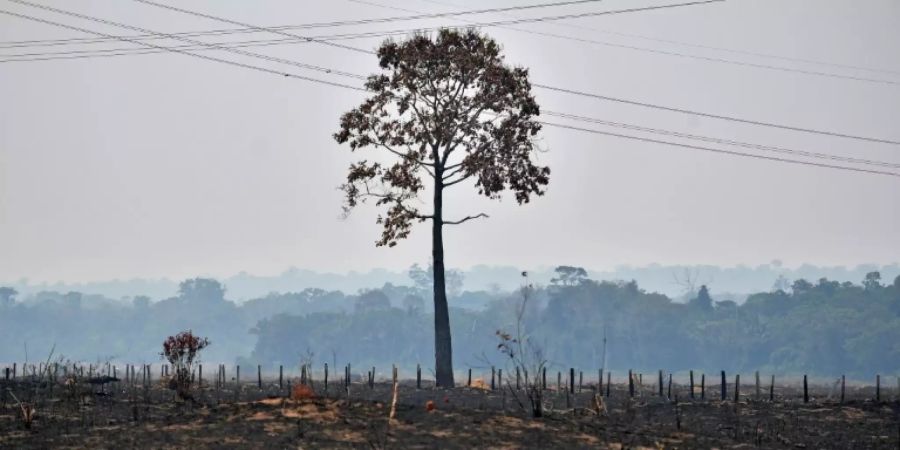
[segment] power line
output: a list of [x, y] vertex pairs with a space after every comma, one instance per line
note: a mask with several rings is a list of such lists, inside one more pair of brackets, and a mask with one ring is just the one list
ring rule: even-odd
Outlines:
[[[857, 65], [831, 62], [804, 58], [783, 56], [770, 53], [758, 52], [694, 43], [630, 33], [626, 33], [597, 28], [574, 23], [553, 23], [549, 25], [578, 29], [611, 35], [644, 40], [707, 50], [711, 50], [749, 56], [768, 58], [786, 61], [848, 69], [890, 74], [900, 75], [900, 71], [874, 68]], [[461, 5], [435, 0], [418, 0], [424, 2], [439, 5], [459, 8]], [[376, 5], [375, 3], [352, 0], [346, 0], [365, 4]], [[408, 12], [415, 12], [414, 10], [402, 9]], [[508, 17], [516, 17], [507, 14], [503, 14]], [[400, 9], [386, 6], [381, 6], [387, 8]]]
[[[473, 15], [553, 7], [568, 6], [600, 2], [605, 0], [577, 0], [550, 3], [546, 3], [508, 7], [440, 13], [423, 13], [412, 16], [398, 16], [392, 17], [337, 21], [283, 26], [267, 27], [271, 30], [304, 29], [360, 25], [389, 22]], [[103, 38], [69, 38], [71, 39], [14, 41], [8, 42], [0, 42], [0, 48], [64, 45], [75, 43], [80, 44], [103, 43], [115, 40]], [[189, 37], [226, 34], [253, 33], [258, 31], [259, 27], [246, 27], [238, 29], [230, 29], [177, 33], [172, 34]], [[143, 34], [128, 37], [135, 39], [159, 39], [159, 36]], [[155, 4], [153, 6], [165, 6]]]
[[[545, 32], [508, 26], [509, 24], [540, 21], [552, 22], [566, 18], [574, 18], [607, 14], [611, 12], [599, 12], [493, 22], [479, 22], [467, 21], [473, 26], [503, 28], [525, 33], [590, 44], [638, 51], [669, 56], [769, 70], [831, 78], [891, 85], [900, 85], [900, 81], [865, 77], [802, 69], [677, 52]], [[191, 36], [220, 35], [236, 33], [250, 33], [264, 31], [275, 33], [286, 29], [313, 28], [365, 24], [484, 13], [583, 3], [601, 0], [582, 0], [574, 2], [566, 2], [444, 13], [425, 13], [409, 16], [316, 23], [290, 26], [258, 27], [178, 33], [174, 33], [168, 36]], [[327, 36], [306, 37], [294, 35], [300, 43], [308, 40], [327, 41], [344, 40], [401, 35], [416, 32], [433, 31], [443, 27], [430, 27], [376, 32], [350, 33]], [[76, 59], [68, 56], [86, 51], [77, 51], [73, 53], [61, 53], [59, 58], [52, 58], [53, 53], [8, 55], [12, 59], [0, 60], [0, 62], [31, 61], [44, 61], [56, 59]], [[31, 45], [56, 45], [74, 42], [87, 43], [100, 42], [95, 39], [65, 39], [52, 41], [20, 41], [7, 44], [6, 48]], [[141, 50], [97, 50], [97, 56], [123, 56], [130, 53], [143, 54], [149, 53]], [[361, 0], [348, 0], [358, 3], [385, 8], [420, 13], [420, 11], [394, 7]], [[900, 73], [854, 66], [813, 62], [833, 66], [891, 73]], [[186, 13], [183, 9], [144, 0], [136, 0], [145, 3]], [[147, 35], [132, 38], [148, 39], [161, 38]], [[193, 12], [187, 13], [211, 19], [211, 16]], [[222, 47], [244, 47], [243, 42]], [[259, 45], [276, 45], [280, 42], [268, 41]], [[358, 48], [345, 46], [344, 48], [367, 52]], [[656, 8], [690, 5], [664, 5]], [[577, 24], [562, 24], [577, 28]], [[461, 28], [461, 26], [448, 26], [445, 28]], [[284, 45], [291, 41], [282, 41]], [[588, 27], [578, 27], [593, 30]]]
[[[698, 116], [755, 125], [813, 134], [887, 144], [900, 145], [900, 141], [878, 138], [874, 138], [786, 125], [715, 114], [642, 102], [569, 89], [534, 83], [534, 87], [572, 95], [583, 96], [600, 100], [608, 101]], [[265, 28], [252, 26], [248, 24], [210, 15], [168, 6], [162, 5], [165, 9], [173, 9], [186, 14], [196, 15], [213, 20], [240, 25], [249, 28], [281, 34], [294, 38], [304, 39], [309, 42], [326, 43], [322, 40], [304, 37], [278, 31], [271, 31]], [[374, 53], [359, 48], [349, 47], [355, 51]], [[164, 50], [169, 47], [147, 45], [151, 47]], [[121, 38], [125, 41], [139, 43], [133, 39], [127, 38]], [[8, 0], [24, 4], [30, 4], [22, 0]], [[152, 4], [156, 4], [143, 0], [135, 0]], [[55, 8], [43, 7], [43, 5], [36, 6], [55, 10]], [[361, 75], [354, 75], [353, 78], [361, 78]], [[90, 16], [78, 15], [85, 17]]]
[[856, 172], [900, 177], [899, 173], [828, 164], [770, 156], [746, 153], [680, 143], [649, 138], [627, 135], [556, 123], [543, 121], [538, 122], [548, 126], [584, 132], [626, 139], [646, 142], [710, 152], [786, 163], [814, 166], [824, 168], [852, 171]]
[[547, 90], [607, 101], [655, 109], [703, 117], [748, 124], [805, 133], [822, 135], [878, 143], [896, 145], [900, 145], [900, 141], [880, 138], [876, 138], [819, 130], [747, 119], [731, 116], [720, 115], [693, 110], [684, 109], [608, 96], [588, 92], [534, 83], [531, 86]]
[[75, 26], [52, 21], [36, 17], [0, 9], [0, 14], [4, 14], [15, 17], [55, 26], [94, 35], [118, 39], [124, 41], [153, 48], [161, 49], [206, 60], [276, 75], [283, 77], [298, 79], [332, 86], [367, 92], [365, 89], [355, 86], [299, 75], [284, 72], [244, 63], [228, 60], [218, 58], [177, 49], [171, 49], [123, 37], [119, 37]]
[[[753, 120], [665, 106], [580, 91], [534, 83], [533, 86], [544, 89], [567, 94], [583, 96], [596, 99], [615, 102], [685, 114], [768, 127], [813, 134], [887, 144], [900, 145], [900, 141], [860, 136], [812, 129]], [[277, 30], [273, 31], [262, 27], [256, 27], [252, 25], [215, 16], [165, 5], [159, 7], [222, 22], [234, 24], [245, 27], [284, 35], [294, 38], [306, 39], [310, 42], [325, 43], [325, 41], [304, 37], [282, 32]], [[349, 47], [355, 51], [373, 53], [359, 48]], [[146, 0], [136, 0], [147, 4], [160, 5]], [[22, 0], [8, 0], [25, 4], [29, 3]], [[353, 77], [362, 78], [358, 75]], [[343, 48], [348, 46], [339, 46]]]
[[[231, 48], [180, 37], [169, 35], [144, 28], [129, 25], [96, 17], [51, 7], [22, 0], [7, 0], [9, 1], [31, 7], [98, 23], [122, 28], [143, 33], [152, 34], [171, 39], [178, 40], [196, 45], [201, 45], [218, 50], [226, 51], [244, 56], [252, 57], [294, 66], [306, 69], [358, 79], [365, 79], [365, 77], [359, 75], [295, 61]], [[133, 39], [128, 39], [132, 42], [140, 42]], [[339, 45], [341, 48], [346, 46]]]
[[[827, 164], [754, 154], [677, 143], [647, 138], [625, 135], [542, 121], [541, 123], [550, 126], [628, 139], [707, 151], [736, 156], [750, 157], [760, 159], [828, 168], [853, 171], [865, 173], [895, 176], [900, 177], [898, 173]], [[171, 48], [169, 51], [208, 60], [291, 78], [300, 79], [353, 90], [367, 92], [366, 90], [355, 86], [291, 74], [251, 65], [197, 54]], [[100, 36], [111, 37], [115, 36], [82, 28], [4, 10], [0, 10], [0, 13], [20, 18]], [[122, 37], [117, 38], [121, 40], [153, 48], [163, 49], [167, 48]], [[595, 120], [600, 120], [565, 114], [570, 118], [577, 118]], [[641, 127], [645, 131], [650, 129], [645, 127]]]
[[638, 125], [610, 121], [571, 114], [544, 110], [542, 114], [550, 116], [632, 130], [681, 138], [734, 146], [805, 157], [831, 160], [849, 163], [869, 165], [890, 168], [900, 168], [900, 163], [895, 163], [815, 152], [806, 151], [774, 146], [769, 146], [738, 141], [691, 134], [668, 130], [651, 128]]
[[[518, 20], [525, 21], [531, 21], [535, 19], [518, 19], [510, 21], [490, 22], [480, 23], [459, 19], [469, 23], [466, 27], [470, 26], [485, 27], [495, 27], [530, 34], [577, 42], [638, 51], [669, 56], [692, 59], [709, 62], [719, 63], [777, 71], [838, 79], [893, 85], [900, 85], [900, 81], [872, 78], [793, 68], [768, 64], [762, 64], [707, 56], [687, 54], [678, 52], [629, 45], [578, 37], [508, 26], [507, 24], [516, 24]], [[419, 11], [395, 7], [364, 0], [347, 0], [351, 2], [390, 9], [411, 12], [419, 12]], [[385, 35], [402, 34], [402, 31], [409, 32], [409, 30], [398, 30], [380, 34], [375, 32], [366, 34], [360, 34], [359, 37], [375, 37]], [[445, 28], [464, 28], [461, 26], [448, 26]], [[415, 31], [430, 31], [433, 29], [420, 29]]]

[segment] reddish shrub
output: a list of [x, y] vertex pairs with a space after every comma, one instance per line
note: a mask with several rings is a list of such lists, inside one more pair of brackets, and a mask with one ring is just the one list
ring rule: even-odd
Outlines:
[[312, 399], [316, 397], [315, 393], [312, 388], [305, 384], [297, 384], [292, 388], [291, 399], [297, 401]]

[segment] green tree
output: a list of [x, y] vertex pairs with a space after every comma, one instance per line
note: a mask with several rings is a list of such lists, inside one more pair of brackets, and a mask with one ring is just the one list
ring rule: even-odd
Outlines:
[[880, 282], [881, 278], [880, 272], [874, 271], [866, 274], [863, 281], [863, 285], [866, 291], [877, 291], [882, 287]]
[[690, 300], [690, 305], [699, 309], [703, 311], [711, 311], [713, 308], [713, 301], [709, 293], [708, 289], [706, 285], [702, 285], [699, 290], [697, 296], [693, 299]]
[[[341, 116], [339, 131], [334, 136], [338, 143], [348, 143], [352, 151], [370, 147], [393, 159], [392, 164], [364, 160], [351, 164], [345, 185], [345, 213], [368, 198], [387, 210], [376, 221], [384, 227], [377, 246], [392, 246], [409, 235], [413, 222], [432, 221], [432, 250], [435, 333], [436, 383], [440, 386], [453, 386], [452, 350], [445, 278], [443, 227], [487, 216], [483, 212], [454, 220], [444, 218], [444, 190], [467, 181], [473, 184], [478, 193], [492, 199], [498, 199], [504, 191], [511, 190], [520, 204], [528, 202], [532, 195], [541, 195], [549, 180], [550, 169], [533, 164], [532, 157], [535, 149], [534, 140], [541, 127], [538, 121], [539, 107], [532, 94], [527, 69], [506, 66], [498, 43], [474, 30], [460, 31], [443, 29], [434, 36], [416, 35], [403, 42], [385, 41], [377, 52], [382, 73], [369, 76], [365, 86], [372, 95], [359, 106]], [[417, 202], [430, 178], [432, 212], [424, 213], [418, 209]]]
[[569, 286], [579, 284], [587, 279], [588, 275], [585, 269], [580, 267], [566, 266], [559, 266], [555, 268], [556, 277], [552, 278], [550, 283], [558, 283], [564, 286]]

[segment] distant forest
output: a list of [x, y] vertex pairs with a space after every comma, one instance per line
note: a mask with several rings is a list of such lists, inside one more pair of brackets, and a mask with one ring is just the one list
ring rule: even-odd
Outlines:
[[[581, 269], [562, 266], [548, 284], [532, 285], [523, 322], [527, 335], [541, 347], [553, 370], [574, 366], [593, 373], [602, 365], [612, 370], [673, 371], [689, 370], [747, 372], [759, 370], [781, 374], [849, 375], [868, 380], [875, 373], [900, 375], [900, 276], [885, 281], [877, 271], [868, 273], [857, 283], [827, 280], [777, 280], [775, 289], [750, 295], [743, 303], [719, 299], [703, 285], [678, 302], [663, 294], [644, 291], [635, 281], [596, 281]], [[203, 356], [206, 361], [234, 364], [295, 367], [302, 361], [361, 367], [399, 365], [407, 369], [421, 363], [426, 373], [433, 362], [433, 319], [429, 310], [430, 280], [427, 269], [413, 267], [408, 285], [389, 284], [353, 294], [317, 289], [272, 294], [239, 303], [227, 300], [225, 287], [216, 280], [199, 278], [183, 281], [176, 296], [158, 301], [140, 295], [126, 302], [75, 292], [39, 292], [19, 301], [15, 288], [0, 287], [0, 364], [43, 359], [55, 345], [55, 354], [81, 361], [159, 362], [160, 345], [165, 337], [187, 328], [213, 341]], [[450, 272], [451, 312], [455, 364], [460, 372], [467, 368], [504, 367], [505, 358], [497, 349], [497, 330], [511, 331], [516, 323], [515, 307], [522, 302], [522, 290], [462, 291], [462, 274]]]

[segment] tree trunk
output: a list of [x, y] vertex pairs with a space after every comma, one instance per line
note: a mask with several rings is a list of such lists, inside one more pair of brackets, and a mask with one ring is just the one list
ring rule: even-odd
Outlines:
[[434, 210], [433, 225], [433, 259], [435, 339], [436, 377], [436, 384], [440, 387], [454, 387], [454, 382], [452, 364], [452, 351], [448, 304], [446, 294], [442, 228], [442, 172], [438, 169], [435, 174]]

